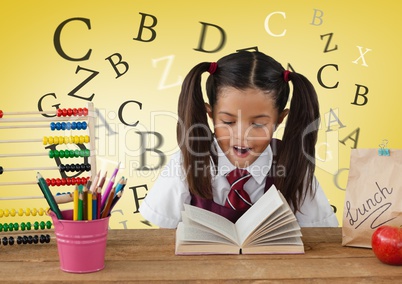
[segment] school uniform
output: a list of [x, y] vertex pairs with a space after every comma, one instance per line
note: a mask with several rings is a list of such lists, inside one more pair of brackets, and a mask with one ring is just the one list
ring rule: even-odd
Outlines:
[[[184, 204], [193, 204], [200, 207], [204, 207], [202, 200], [194, 198], [190, 193], [186, 179], [186, 174], [182, 166], [182, 159], [181, 150], [171, 156], [170, 160], [161, 171], [159, 176], [154, 185], [142, 202], [139, 210], [142, 216], [150, 222], [162, 228], [176, 228], [181, 219], [181, 213], [184, 209]], [[301, 227], [337, 227], [338, 223], [337, 219], [321, 187], [314, 176], [313, 185], [313, 195], [308, 193], [300, 209], [295, 215]], [[253, 176], [244, 184], [244, 190], [249, 194], [251, 202], [254, 203], [266, 192], [268, 183], [267, 175], [271, 174], [275, 167], [273, 167], [273, 148], [270, 144], [252, 165], [245, 169]], [[218, 166], [216, 174], [211, 171], [212, 177], [213, 199], [214, 207], [224, 206], [230, 187], [225, 175], [235, 168], [227, 158], [220, 148], [215, 139], [214, 141], [217, 149], [218, 157]]]

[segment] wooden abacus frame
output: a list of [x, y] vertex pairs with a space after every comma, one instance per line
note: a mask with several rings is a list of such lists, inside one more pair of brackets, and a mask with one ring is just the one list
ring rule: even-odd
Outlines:
[[[4, 112], [0, 110], [0, 132], [2, 129], [27, 128], [46, 128], [50, 127], [51, 131], [58, 130], [88, 130], [88, 135], [84, 136], [57, 136], [43, 137], [43, 139], [16, 139], [0, 140], [0, 145], [3, 143], [36, 143], [41, 142], [45, 145], [76, 144], [89, 144], [90, 152], [83, 150], [50, 151], [49, 153], [42, 152], [38, 153], [16, 153], [0, 154], [0, 163], [2, 158], [37, 156], [49, 156], [53, 155], [62, 158], [75, 157], [89, 157], [90, 164], [62, 164], [58, 166], [50, 167], [40, 167], [10, 168], [4, 167], [0, 164], [0, 191], [2, 186], [24, 185], [37, 184], [37, 180], [27, 181], [1, 182], [1, 175], [7, 172], [14, 171], [29, 171], [33, 170], [37, 171], [44, 170], [75, 171], [81, 172], [90, 171], [91, 177], [95, 177], [97, 172], [96, 165], [95, 129], [96, 119], [96, 114], [93, 103], [89, 102], [86, 108], [70, 108], [59, 109], [51, 111], [38, 111]], [[59, 186], [81, 184], [86, 184], [90, 177], [86, 178], [46, 178], [47, 186]], [[44, 196], [27, 196], [25, 197], [0, 197], [1, 200], [38, 199]], [[51, 122], [50, 125], [42, 124], [18, 125], [12, 125], [12, 123], [24, 123], [45, 122]], [[43, 116], [35, 117], [13, 117], [15, 116], [38, 115], [44, 115], [48, 115], [52, 114], [57, 116], [48, 118]]]

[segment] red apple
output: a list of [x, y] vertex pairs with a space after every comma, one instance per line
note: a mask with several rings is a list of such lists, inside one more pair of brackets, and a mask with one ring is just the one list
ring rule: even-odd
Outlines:
[[391, 226], [387, 225], [384, 225], [377, 228], [373, 233], [371, 242], [373, 251], [377, 258], [382, 262], [387, 264], [396, 265], [402, 265], [402, 227]]

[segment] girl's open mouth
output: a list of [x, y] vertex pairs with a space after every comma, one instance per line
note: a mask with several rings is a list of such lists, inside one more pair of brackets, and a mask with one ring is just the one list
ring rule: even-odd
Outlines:
[[247, 156], [250, 151], [250, 148], [246, 147], [238, 146], [233, 146], [234, 152], [236, 155], [242, 157]]

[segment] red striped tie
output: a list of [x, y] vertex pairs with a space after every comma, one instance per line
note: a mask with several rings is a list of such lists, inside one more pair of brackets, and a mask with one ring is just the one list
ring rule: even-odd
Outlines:
[[243, 188], [244, 184], [250, 179], [251, 175], [248, 171], [236, 168], [236, 169], [228, 173], [226, 177], [228, 181], [231, 186], [231, 189], [227, 197], [225, 205], [227, 207], [229, 207], [235, 210], [245, 210], [249, 208], [252, 204], [249, 196]]

